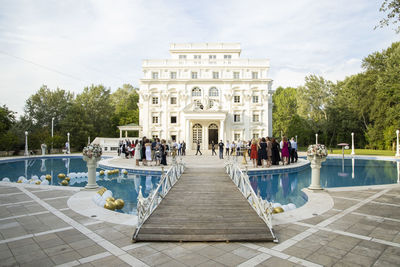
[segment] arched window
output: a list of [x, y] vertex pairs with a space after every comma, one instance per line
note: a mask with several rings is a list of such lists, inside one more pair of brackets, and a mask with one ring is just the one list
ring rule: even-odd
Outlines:
[[198, 140], [201, 144], [202, 142], [202, 126], [200, 124], [197, 124], [193, 125], [193, 143], [197, 143]]
[[196, 87], [192, 89], [192, 95], [193, 97], [200, 96], [201, 96], [201, 89], [197, 87]]
[[218, 129], [218, 126], [216, 124], [212, 123], [213, 124], [210, 124], [208, 128], [211, 129]]
[[217, 97], [219, 94], [218, 89], [214, 87], [213, 87], [209, 89], [209, 96], [212, 97]]

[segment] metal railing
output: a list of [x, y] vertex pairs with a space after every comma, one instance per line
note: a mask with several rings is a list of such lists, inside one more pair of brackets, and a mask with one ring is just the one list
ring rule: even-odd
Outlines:
[[272, 219], [272, 215], [273, 209], [272, 204], [266, 200], [262, 199], [259, 194], [256, 194], [251, 185], [247, 172], [243, 172], [237, 162], [237, 157], [230, 157], [225, 164], [225, 168], [227, 173], [238, 188], [247, 200], [252, 208], [253, 208], [261, 219], [265, 222], [269, 229], [275, 242], [279, 242], [273, 231]]
[[135, 240], [140, 230], [144, 223], [150, 216], [157, 207], [165, 197], [169, 191], [179, 179], [184, 171], [184, 165], [181, 159], [181, 163], [174, 162], [170, 169], [165, 173], [162, 171], [161, 179], [155, 190], [151, 192], [147, 198], [143, 197], [141, 189], [143, 188], [140, 185], [139, 189], [139, 194], [137, 200], [137, 208], [138, 224], [136, 228], [135, 232], [133, 236], [133, 240]]

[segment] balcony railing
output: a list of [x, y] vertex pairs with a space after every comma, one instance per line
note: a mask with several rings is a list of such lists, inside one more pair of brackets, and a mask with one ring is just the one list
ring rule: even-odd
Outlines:
[[156, 67], [179, 66], [224, 66], [241, 67], [245, 66], [250, 67], [259, 67], [266, 68], [270, 67], [268, 59], [155, 59], [153, 60], [143, 60], [142, 67]]

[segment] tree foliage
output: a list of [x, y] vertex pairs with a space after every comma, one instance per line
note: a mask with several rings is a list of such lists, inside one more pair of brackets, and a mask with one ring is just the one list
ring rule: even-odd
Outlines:
[[380, 8], [381, 13], [382, 12], [387, 13], [386, 17], [380, 20], [380, 21], [379, 25], [374, 28], [378, 27], [382, 28], [388, 26], [392, 23], [395, 25], [395, 32], [400, 33], [400, 25], [396, 27], [397, 23], [400, 23], [400, 0], [384, 0]]
[[309, 144], [315, 140], [314, 133], [320, 134], [319, 141], [331, 147], [335, 147], [340, 142], [351, 142], [351, 132], [355, 132], [355, 140], [358, 147], [364, 147], [376, 149], [390, 149], [395, 138], [395, 131], [400, 128], [400, 43], [393, 43], [388, 49], [373, 53], [364, 58], [362, 65], [364, 72], [348, 77], [343, 81], [335, 83], [326, 80], [322, 77], [312, 75], [305, 77], [305, 85], [297, 88], [278, 88], [274, 96], [274, 107], [273, 111], [274, 135], [279, 136], [281, 130], [288, 135], [306, 135], [304, 144]]

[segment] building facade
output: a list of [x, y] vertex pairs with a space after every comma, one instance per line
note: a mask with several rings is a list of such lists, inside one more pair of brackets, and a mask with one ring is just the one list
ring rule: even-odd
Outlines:
[[202, 149], [208, 149], [212, 141], [217, 143], [221, 140], [228, 141], [248, 140], [264, 136], [272, 136], [272, 80], [268, 77], [269, 65], [269, 59], [248, 59], [240, 58], [241, 48], [240, 43], [182, 43], [184, 44], [170, 44], [171, 59], [151, 60], [144, 60], [142, 65], [143, 77], [140, 81], [139, 100], [139, 123], [142, 128], [142, 135], [149, 137], [157, 137], [168, 140], [185, 141], [188, 149], [194, 149], [196, 141], [200, 141]]

